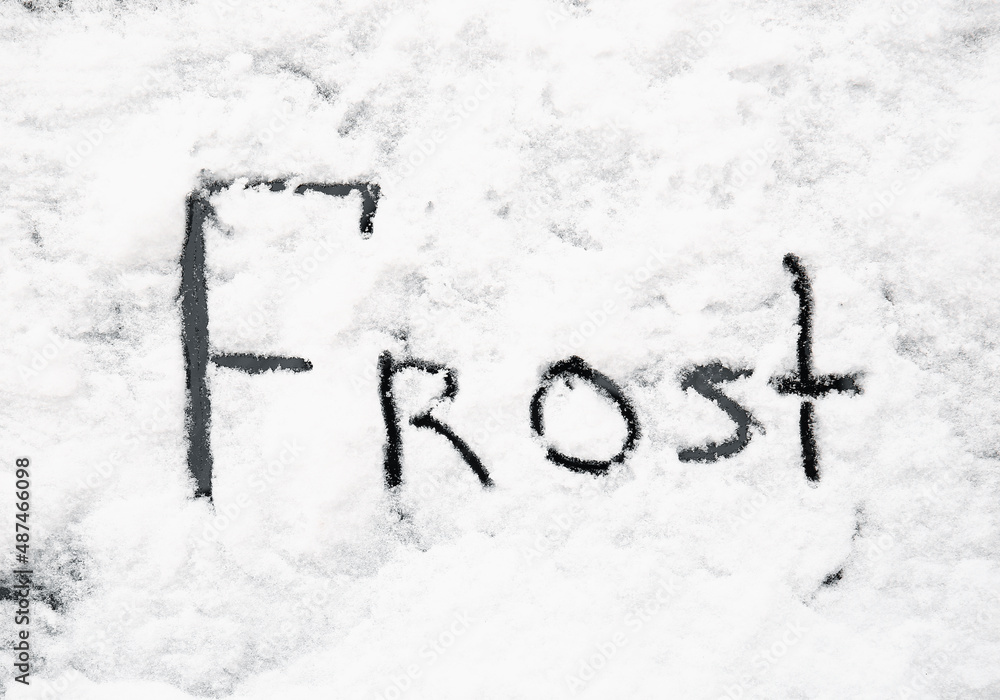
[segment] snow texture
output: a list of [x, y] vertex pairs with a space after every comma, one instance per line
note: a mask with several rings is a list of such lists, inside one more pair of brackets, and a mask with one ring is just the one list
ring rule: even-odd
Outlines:
[[[689, 1], [280, 0], [27, 0], [0, 5], [0, 421], [3, 504], [13, 503], [15, 457], [33, 460], [32, 686], [14, 683], [9, 643], [0, 654], [0, 685], [10, 698], [464, 699], [563, 698], [791, 699], [1000, 698], [1000, 380], [1000, 5], [985, 0]], [[312, 371], [252, 374], [211, 366], [213, 501], [196, 497], [188, 469], [179, 262], [185, 236], [185, 199], [204, 177], [247, 180], [212, 197], [219, 219], [205, 228], [211, 351], [306, 357]], [[821, 479], [811, 484], [802, 473], [798, 398], [777, 393], [769, 380], [795, 371], [798, 302], [782, 258], [799, 255], [813, 282], [815, 371], [860, 376], [861, 395], [831, 394], [814, 401]], [[582, 382], [556, 383], [546, 398], [546, 438], [532, 434], [528, 405], [547, 366], [575, 354], [615, 382], [633, 404], [642, 431], [634, 452], [598, 477], [547, 461], [547, 445], [590, 460], [615, 453], [627, 429], [613, 404]], [[441, 400], [442, 375], [401, 372], [392, 392], [402, 417], [403, 485], [386, 490], [377, 362], [382, 352], [448, 365], [459, 383], [454, 400]], [[753, 373], [719, 387], [755, 418], [748, 445], [717, 462], [680, 461], [678, 451], [730, 438], [735, 425], [716, 404], [680, 385], [685, 371], [714, 362]], [[378, 182], [382, 194], [370, 239], [358, 235], [361, 199], [240, 185], [273, 177], [302, 182]], [[405, 422], [428, 407], [480, 456], [495, 485], [486, 489], [443, 436]], [[15, 566], [12, 536], [0, 546], [0, 586]], [[12, 602], [0, 602], [0, 639], [14, 638]]]

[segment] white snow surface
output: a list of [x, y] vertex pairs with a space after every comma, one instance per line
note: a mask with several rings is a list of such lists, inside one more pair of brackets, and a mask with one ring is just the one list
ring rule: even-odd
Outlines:
[[[1000, 698], [1000, 173], [1000, 4], [983, 0], [714, 1], [238, 0], [74, 2], [0, 5], [0, 503], [13, 504], [15, 457], [32, 458], [32, 557], [39, 597], [32, 602], [32, 685], [14, 683], [10, 643], [0, 653], [0, 687], [12, 698], [462, 699], [565, 698], [789, 699]], [[186, 197], [204, 172], [225, 178], [292, 178], [300, 182], [378, 182], [383, 191], [370, 240], [358, 235], [360, 199], [234, 188], [213, 198], [224, 226], [206, 229], [212, 350], [305, 356], [314, 370], [253, 375], [211, 368], [215, 504], [194, 497], [186, 460], [184, 360], [178, 295]], [[574, 354], [614, 380], [634, 404], [643, 431], [635, 452], [600, 478], [552, 464], [527, 412], [545, 366]], [[496, 486], [485, 489], [441, 436], [404, 425], [404, 483], [397, 495], [386, 493], [376, 363], [382, 351], [446, 364], [457, 372], [458, 396], [434, 411], [481, 456]], [[795, 370], [797, 302], [782, 256], [800, 255], [814, 283], [816, 372], [861, 374], [864, 394], [816, 400], [821, 479], [813, 488], [801, 470], [797, 398], [777, 394], [768, 379]], [[739, 455], [713, 463], [680, 462], [677, 450], [727, 439], [734, 426], [715, 404], [679, 386], [684, 369], [715, 361], [755, 372], [722, 388], [762, 425]], [[562, 386], [548, 397], [552, 435], [562, 450], [592, 459], [616, 451], [624, 428], [610, 404]], [[441, 391], [440, 380], [414, 371], [396, 381], [404, 419]], [[0, 572], [14, 569], [13, 515], [3, 515]], [[0, 603], [0, 638], [14, 638], [13, 605]]]

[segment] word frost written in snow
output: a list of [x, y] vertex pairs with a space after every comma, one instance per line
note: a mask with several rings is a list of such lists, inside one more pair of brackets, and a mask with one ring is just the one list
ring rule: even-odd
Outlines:
[[[182, 341], [186, 365], [188, 464], [197, 496], [212, 497], [211, 398], [207, 377], [207, 364], [252, 374], [274, 371], [310, 372], [313, 362], [301, 357], [270, 356], [244, 352], [212, 352], [208, 330], [205, 237], [205, 223], [219, 221], [210, 197], [238, 184], [244, 188], [263, 188], [272, 192], [284, 192], [291, 182], [287, 179], [221, 180], [207, 179], [187, 197], [187, 231], [181, 258], [181, 280]], [[458, 392], [457, 371], [442, 364], [418, 358], [395, 359], [387, 350], [378, 357], [379, 393], [386, 437], [383, 465], [386, 488], [393, 490], [403, 485], [403, 428], [393, 393], [394, 378], [405, 371], [416, 371], [443, 376], [444, 390], [432, 401], [430, 407], [405, 421], [412, 427], [431, 430], [446, 439], [487, 489], [494, 485], [485, 464], [469, 444], [432, 413], [438, 405], [454, 399]], [[800, 396], [800, 432], [803, 472], [813, 485], [820, 477], [815, 428], [814, 400], [834, 391], [854, 395], [861, 393], [858, 374], [817, 376], [813, 370], [812, 349], [813, 300], [811, 283], [801, 259], [789, 253], [782, 263], [793, 277], [792, 288], [798, 298], [797, 372], [770, 379], [770, 385], [781, 394]], [[623, 463], [636, 447], [641, 435], [640, 423], [632, 403], [617, 382], [595, 369], [580, 357], [574, 356], [550, 364], [543, 372], [529, 406], [528, 416], [533, 433], [541, 444], [545, 437], [545, 400], [551, 388], [560, 381], [572, 389], [585, 382], [616, 409], [624, 423], [624, 435], [619, 452], [604, 459], [584, 459], [565, 454], [551, 445], [543, 445], [548, 461], [573, 471], [599, 476], [607, 473], [613, 463]], [[764, 431], [748, 410], [722, 392], [718, 386], [752, 375], [752, 368], [733, 368], [716, 363], [692, 367], [681, 374], [681, 389], [691, 389], [717, 405], [736, 425], [735, 435], [724, 443], [678, 450], [680, 461], [714, 462], [733, 457], [748, 446], [755, 429]], [[305, 183], [294, 186], [295, 195], [313, 192], [341, 198], [357, 192], [363, 197], [359, 227], [362, 238], [370, 239], [381, 190], [378, 184], [366, 182], [346, 183]]]

